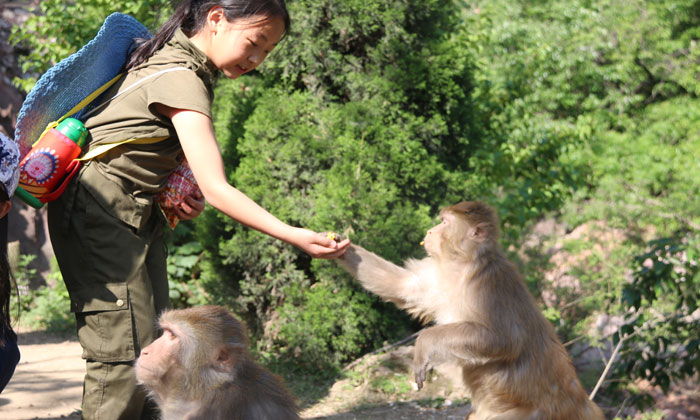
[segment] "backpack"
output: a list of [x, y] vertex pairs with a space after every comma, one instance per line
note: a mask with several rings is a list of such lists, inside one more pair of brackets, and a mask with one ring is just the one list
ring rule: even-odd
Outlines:
[[132, 48], [135, 38], [150, 38], [151, 34], [143, 25], [131, 16], [120, 13], [113, 13], [107, 17], [96, 36], [77, 52], [62, 60], [42, 75], [25, 99], [18, 115], [15, 132], [15, 139], [20, 149], [20, 156], [24, 157], [48, 126], [56, 124], [65, 117], [71, 116], [80, 120], [83, 114], [91, 109], [91, 103], [121, 77], [121, 72]]
[[[126, 14], [114, 13], [107, 17], [95, 37], [78, 51], [58, 63], [43, 74], [28, 94], [19, 112], [14, 136], [20, 150], [20, 157], [24, 158], [43, 135], [69, 116], [82, 121], [115, 98], [124, 94], [148, 79], [169, 71], [189, 70], [183, 67], [175, 67], [160, 71], [137, 81], [111, 98], [103, 99], [103, 93], [123, 76], [122, 70], [131, 52], [135, 38], [151, 38], [151, 34], [138, 20]], [[102, 144], [70, 163], [65, 176], [53, 191], [38, 198], [20, 187], [15, 194], [32, 207], [41, 208], [45, 203], [55, 200], [65, 189], [84, 161], [92, 159], [119, 145], [127, 143], [154, 143], [168, 138], [128, 139]], [[172, 211], [167, 211], [183, 196], [196, 190], [198, 186], [185, 160], [169, 179], [164, 192], [157, 197], [172, 229], [177, 223]], [[22, 168], [20, 168], [20, 185], [22, 182]]]

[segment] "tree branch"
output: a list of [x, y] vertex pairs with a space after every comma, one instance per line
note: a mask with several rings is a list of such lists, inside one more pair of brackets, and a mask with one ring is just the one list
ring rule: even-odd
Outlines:
[[343, 368], [341, 372], [346, 372], [359, 363], [368, 355], [377, 354], [399, 346], [411, 341], [415, 339], [419, 335], [422, 330], [421, 330], [401, 340], [391, 344], [385, 346], [381, 348], [371, 352], [352, 362], [350, 364]]

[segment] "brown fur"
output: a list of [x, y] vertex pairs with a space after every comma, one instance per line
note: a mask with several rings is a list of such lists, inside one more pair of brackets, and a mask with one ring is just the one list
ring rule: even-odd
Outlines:
[[253, 360], [248, 351], [248, 342], [243, 325], [224, 308], [215, 306], [205, 306], [188, 309], [167, 311], [161, 315], [159, 322], [165, 333], [160, 339], [144, 349], [136, 364], [137, 380], [147, 389], [161, 411], [163, 420], [187, 419], [192, 420], [266, 420], [270, 419], [289, 420], [298, 420], [298, 408], [280, 378], [268, 371]]
[[480, 202], [463, 202], [442, 210], [443, 222], [427, 232], [425, 243], [429, 256], [421, 260], [407, 260], [403, 269], [354, 244], [338, 262], [368, 289], [420, 318], [434, 321], [435, 325], [424, 330], [416, 341], [413, 361], [417, 385], [421, 388], [429, 365], [452, 361], [462, 367], [464, 385], [470, 390], [474, 409], [470, 420], [604, 420], [602, 412], [588, 397], [581, 385], [568, 355], [550, 323], [543, 317], [517, 269], [506, 257], [497, 244], [499, 220], [492, 208]]

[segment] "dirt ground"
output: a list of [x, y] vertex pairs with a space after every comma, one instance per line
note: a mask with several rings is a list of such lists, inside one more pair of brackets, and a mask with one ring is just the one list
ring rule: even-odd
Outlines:
[[[71, 334], [19, 333], [21, 359], [12, 379], [0, 396], [0, 420], [28, 420], [32, 419], [49, 420], [61, 419], [80, 420], [79, 412], [82, 390], [82, 382], [85, 370], [84, 362], [81, 358], [81, 349], [79, 344]], [[358, 408], [354, 404], [357, 400], [356, 396], [362, 391], [361, 386], [347, 392], [345, 382], [338, 382], [330, 392], [328, 397], [311, 407], [306, 408], [302, 413], [303, 419], [330, 420], [368, 420], [372, 419], [391, 420], [419, 419], [434, 420], [463, 420], [470, 409], [468, 404], [460, 403], [451, 404], [448, 399], [440, 408], [425, 407], [415, 401], [399, 402], [386, 402], [366, 400], [358, 405], [365, 408]]]
[[28, 333], [19, 335], [21, 359], [10, 382], [0, 395], [0, 416], [3, 420], [56, 419], [80, 419], [79, 415], [75, 414], [80, 407], [82, 388], [82, 381], [85, 370], [84, 362], [81, 358], [81, 347], [71, 335], [64, 335], [37, 333]]
[[[357, 369], [361, 377], [339, 380], [329, 389], [326, 397], [302, 411], [302, 418], [310, 420], [407, 420], [414, 419], [437, 420], [463, 420], [470, 410], [464, 391], [455, 383], [459, 381], [454, 369], [447, 367], [437, 369], [432, 380], [420, 391], [409, 388], [384, 394], [371, 384], [374, 380], [390, 378], [390, 384], [401, 386], [411, 382], [400, 376], [391, 383], [391, 378], [397, 378], [396, 366], [408, 361], [413, 350], [411, 346], [403, 346], [383, 355], [375, 355], [363, 358], [362, 363], [368, 367]], [[84, 362], [81, 358], [81, 347], [71, 334], [53, 334], [31, 332], [19, 334], [21, 360], [12, 379], [0, 396], [0, 420], [51, 420], [60, 419], [79, 420]], [[698, 384], [688, 383], [666, 396], [659, 393], [655, 395], [657, 402], [655, 409], [663, 413], [663, 420], [700, 420], [700, 388]], [[649, 418], [638, 412], [636, 419]], [[393, 401], [398, 398], [403, 401]]]

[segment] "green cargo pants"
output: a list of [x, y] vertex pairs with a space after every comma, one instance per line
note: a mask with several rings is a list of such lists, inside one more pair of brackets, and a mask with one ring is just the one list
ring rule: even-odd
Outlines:
[[83, 419], [96, 420], [122, 419], [127, 420], [156, 418], [152, 404], [145, 402], [145, 393], [136, 383], [132, 366], [141, 349], [156, 339], [158, 334], [156, 323], [157, 317], [169, 303], [166, 264], [167, 251], [163, 237], [164, 220], [158, 208], [148, 200], [137, 198], [124, 192], [124, 188], [98, 171], [95, 164], [84, 167], [59, 199], [48, 206], [48, 221], [52, 245], [71, 300], [71, 311], [75, 314], [78, 336], [87, 368], [84, 382], [82, 412]]

